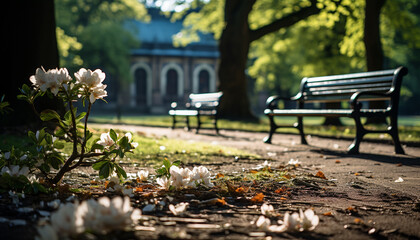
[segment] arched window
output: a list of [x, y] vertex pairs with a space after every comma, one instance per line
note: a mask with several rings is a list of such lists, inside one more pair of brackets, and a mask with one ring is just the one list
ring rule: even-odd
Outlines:
[[203, 93], [212, 92], [216, 91], [216, 75], [214, 67], [212, 65], [203, 63], [198, 65], [194, 68], [193, 74], [192, 89], [193, 93]]
[[184, 84], [183, 79], [184, 81], [183, 69], [176, 63], [168, 63], [162, 67], [160, 78], [160, 91], [164, 105], [165, 104], [172, 101], [177, 101], [183, 97], [184, 91]]
[[137, 68], [134, 74], [135, 85], [136, 89], [135, 88], [136, 94], [136, 104], [139, 105], [143, 105], [147, 104], [147, 74], [145, 69], [143, 68]]
[[137, 62], [131, 66], [130, 72], [134, 80], [131, 85], [130, 90], [131, 99], [131, 103], [130, 103], [132, 107], [141, 106], [151, 106], [152, 102], [152, 72], [150, 67], [147, 63], [143, 62]]
[[208, 71], [204, 69], [199, 72], [199, 93], [206, 93], [210, 92], [210, 76]]

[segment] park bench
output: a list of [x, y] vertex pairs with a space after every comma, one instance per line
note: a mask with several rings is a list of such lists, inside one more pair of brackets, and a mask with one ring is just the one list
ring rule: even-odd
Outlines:
[[[281, 127], [293, 127], [298, 129], [300, 134], [302, 144], [307, 144], [304, 134], [303, 127], [303, 117], [313, 116], [334, 117], [348, 117], [354, 119], [356, 128], [356, 135], [353, 142], [348, 149], [348, 153], [353, 154], [359, 153], [359, 146], [365, 134], [372, 133], [385, 133], [390, 134], [393, 140], [396, 154], [404, 154], [398, 135], [398, 109], [401, 85], [403, 77], [409, 72], [404, 66], [397, 69], [340, 75], [306, 78], [302, 79], [299, 93], [293, 97], [287, 98], [276, 96], [269, 97], [266, 102], [267, 106], [264, 112], [269, 119], [270, 123], [270, 133], [263, 141], [271, 144], [272, 137], [276, 130]], [[370, 130], [365, 128], [361, 121], [361, 117], [389, 117], [389, 127], [385, 130]], [[274, 120], [274, 116], [297, 116], [297, 122], [292, 126], [281, 126], [276, 124]], [[324, 104], [317, 104], [325, 107], [323, 108], [315, 108], [317, 101], [318, 103], [339, 102], [348, 102], [349, 108], [333, 109], [326, 109]], [[366, 103], [361, 103], [368, 101], [377, 101], [380, 100], [386, 100], [387, 104], [386, 108], [373, 109]], [[296, 102], [296, 109], [280, 109], [277, 104], [282, 100], [288, 100]]]
[[176, 102], [171, 102], [171, 110], [169, 110], [169, 114], [173, 120], [172, 129], [174, 129], [178, 121], [177, 117], [184, 117], [185, 123], [189, 131], [191, 129], [189, 117], [197, 117], [197, 124], [196, 133], [198, 133], [201, 127], [202, 123], [202, 116], [210, 116], [213, 120], [214, 129], [215, 129], [217, 134], [219, 130], [217, 125], [218, 117], [218, 108], [220, 99], [223, 94], [222, 92], [217, 92], [215, 93], [191, 94], [189, 96], [189, 102], [184, 105], [186, 106], [179, 106], [180, 104]]

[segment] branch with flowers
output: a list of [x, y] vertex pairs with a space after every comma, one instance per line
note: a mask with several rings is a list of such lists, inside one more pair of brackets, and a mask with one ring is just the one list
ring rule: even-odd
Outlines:
[[[52, 134], [44, 129], [39, 130], [35, 133], [31, 131], [27, 133], [36, 146], [37, 153], [28, 161], [32, 167], [39, 169], [49, 183], [54, 184], [58, 183], [66, 173], [84, 164], [91, 165], [94, 169], [99, 171], [99, 176], [104, 179], [114, 173], [120, 178], [127, 177], [126, 173], [116, 160], [123, 157], [137, 147], [137, 143], [133, 142], [132, 135], [128, 133], [121, 137], [112, 129], [107, 133], [101, 134], [100, 138], [94, 137], [93, 133], [87, 129], [88, 120], [92, 107], [96, 100], [103, 100], [107, 95], [106, 86], [103, 82], [105, 78], [105, 73], [98, 69], [93, 71], [82, 68], [74, 74], [74, 80], [65, 68], [53, 69], [46, 71], [42, 68], [37, 68], [35, 75], [31, 76], [32, 88], [24, 84], [20, 90], [21, 94], [17, 97], [28, 102], [36, 114], [42, 121], [55, 123], [56, 129]], [[58, 98], [64, 103], [66, 111], [63, 117], [54, 110], [49, 109], [38, 112], [34, 104], [37, 98], [45, 95]], [[72, 144], [72, 152], [67, 158], [61, 151], [64, 147], [64, 141]], [[76, 106], [80, 101], [87, 112], [79, 112]], [[57, 170], [56, 174], [52, 174], [51, 168]]]

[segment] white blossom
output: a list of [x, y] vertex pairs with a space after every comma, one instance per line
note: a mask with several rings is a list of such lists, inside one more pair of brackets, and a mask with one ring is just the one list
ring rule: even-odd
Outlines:
[[190, 203], [182, 202], [176, 205], [171, 204], [169, 205], [169, 209], [171, 212], [172, 213], [176, 216], [178, 215], [182, 215], [186, 210], [189, 204]]
[[85, 230], [84, 226], [84, 222], [81, 214], [80, 213], [79, 203], [77, 202], [73, 204], [73, 203], [62, 204], [56, 212], [52, 213], [51, 218], [51, 224], [55, 231], [59, 234], [63, 236], [74, 236], [84, 231]]
[[211, 181], [210, 174], [209, 170], [205, 167], [204, 166], [200, 166], [198, 167], [194, 167], [191, 174], [191, 181], [193, 181], [197, 184], [204, 184], [204, 185], [209, 187], [213, 187], [214, 185]]
[[267, 216], [267, 217], [274, 216], [275, 214], [275, 212], [273, 206], [266, 203], [264, 203], [261, 207], [261, 211], [262, 215]]
[[192, 171], [187, 168], [180, 168], [176, 166], [171, 166], [170, 170], [171, 178], [171, 185], [175, 187], [176, 189], [180, 189], [186, 187], [188, 187], [190, 183], [191, 172]]
[[86, 70], [85, 68], [81, 68], [78, 72], [74, 74], [76, 78], [76, 82], [79, 83], [83, 84], [85, 86], [89, 89], [93, 89], [93, 88], [101, 86], [106, 76], [105, 75], [100, 69], [97, 69], [92, 72], [90, 69]]
[[263, 216], [260, 216], [256, 222], [256, 226], [262, 230], [267, 230], [268, 228], [271, 224], [271, 223], [270, 219]]
[[9, 166], [5, 166], [0, 170], [0, 174], [3, 175], [4, 173], [8, 173], [11, 176], [17, 177], [22, 175], [26, 177], [28, 177], [29, 172], [29, 168], [26, 166], [21, 167], [18, 165], [11, 165], [8, 167]]
[[39, 236], [37, 236], [36, 235], [35, 240], [58, 240], [59, 238], [57, 233], [53, 227], [51, 225], [47, 224], [48, 225], [41, 226], [37, 228], [37, 229]]
[[147, 181], [149, 173], [149, 171], [147, 170], [141, 170], [137, 172], [137, 177], [138, 177], [140, 181], [144, 182]]
[[105, 147], [110, 147], [114, 145], [115, 143], [113, 139], [111, 137], [109, 132], [107, 133], [102, 133], [100, 137], [100, 140], [96, 143], [99, 144]]
[[162, 189], [169, 190], [170, 186], [171, 186], [171, 182], [170, 179], [169, 179], [165, 176], [158, 178], [156, 180], [157, 183]]
[[64, 84], [68, 83], [71, 79], [69, 75], [68, 70], [65, 68], [55, 69], [51, 69], [46, 72], [43, 68], [38, 68], [37, 67], [35, 75], [30, 76], [30, 80], [34, 86], [39, 88], [42, 91], [46, 91], [48, 88], [56, 96], [59, 91], [60, 87]]

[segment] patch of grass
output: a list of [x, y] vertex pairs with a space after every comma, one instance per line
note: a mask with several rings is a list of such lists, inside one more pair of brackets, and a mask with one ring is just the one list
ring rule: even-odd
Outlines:
[[[341, 118], [342, 126], [321, 126], [324, 119], [323, 117], [306, 117], [304, 120], [304, 130], [307, 135], [316, 135], [328, 137], [342, 137], [353, 138], [355, 135], [355, 128], [353, 119], [347, 118]], [[99, 123], [118, 123], [139, 125], [165, 127], [170, 127], [172, 123], [171, 117], [167, 115], [157, 116], [134, 116], [136, 115], [123, 116], [120, 121], [113, 115], [93, 115], [90, 120]], [[420, 116], [399, 116], [399, 132], [401, 141], [408, 142], [420, 142]], [[265, 132], [269, 132], [269, 122], [267, 117], [261, 116], [258, 122], [232, 121], [220, 119], [218, 124], [220, 129], [244, 130], [246, 131]], [[296, 121], [296, 117], [283, 117], [281, 118], [275, 118], [278, 125], [293, 125]], [[364, 137], [370, 139], [379, 139], [392, 140], [388, 134], [369, 134]], [[282, 133], [291, 133], [296, 134], [299, 132], [295, 129], [289, 128], [281, 128], [276, 131]], [[367, 126], [372, 129], [385, 129], [385, 126], [374, 126]], [[196, 126], [195, 118], [191, 118], [190, 123], [193, 128]], [[211, 124], [207, 125], [203, 124], [203, 128], [213, 128]], [[177, 126], [181, 127], [185, 126], [180, 122]]]
[[[136, 164], [149, 167], [159, 167], [165, 157], [171, 161], [180, 160], [183, 164], [198, 163], [203, 164], [212, 162], [219, 158], [231, 158], [233, 162], [235, 157], [244, 158], [259, 158], [259, 156], [234, 148], [201, 142], [176, 140], [177, 139], [158, 138], [154, 138], [142, 136], [139, 134], [133, 133], [133, 140], [139, 143], [138, 147], [133, 152], [133, 154], [127, 154], [128, 159], [123, 162]], [[0, 151], [9, 151], [12, 146], [23, 151], [27, 151], [29, 150], [35, 152], [35, 148], [30, 139], [24, 135], [20, 136], [7, 134], [9, 135], [0, 135], [1, 142]], [[66, 143], [63, 151], [67, 154], [71, 154], [72, 148], [71, 143]], [[95, 136], [98, 138], [101, 132], [105, 132], [108, 130], [95, 129], [91, 129]], [[124, 135], [125, 132], [117, 130], [116, 132], [120, 135]]]

